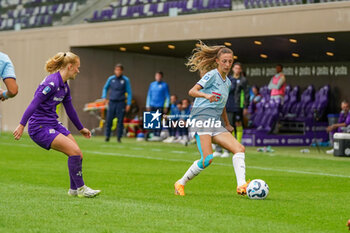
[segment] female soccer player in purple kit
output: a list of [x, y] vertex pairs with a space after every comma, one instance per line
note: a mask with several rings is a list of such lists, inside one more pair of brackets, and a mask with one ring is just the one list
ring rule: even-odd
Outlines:
[[67, 195], [82, 197], [95, 197], [102, 191], [94, 190], [86, 186], [83, 180], [82, 173], [82, 161], [83, 155], [76, 141], [69, 131], [57, 120], [58, 116], [56, 112], [56, 106], [62, 102], [69, 118], [84, 137], [91, 138], [91, 132], [82, 125], [74, 108], [71, 101], [70, 89], [67, 82], [69, 80], [74, 80], [79, 72], [80, 62], [80, 58], [72, 52], [60, 52], [48, 60], [45, 67], [46, 71], [50, 73], [40, 84], [35, 93], [32, 101], [24, 113], [20, 123], [13, 133], [16, 140], [20, 139], [23, 133], [25, 127], [28, 121], [28, 132], [32, 140], [40, 146], [48, 150], [53, 149], [62, 152], [68, 156], [68, 165], [70, 180], [70, 188]]

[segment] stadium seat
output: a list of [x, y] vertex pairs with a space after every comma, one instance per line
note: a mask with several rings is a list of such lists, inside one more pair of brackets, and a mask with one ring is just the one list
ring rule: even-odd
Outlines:
[[314, 114], [316, 114], [319, 119], [321, 119], [325, 117], [329, 99], [329, 87], [328, 85], [323, 87], [315, 94], [315, 101], [310, 105], [308, 113], [306, 117], [309, 118], [309, 119], [314, 117]]
[[294, 105], [291, 110], [291, 113], [295, 114], [296, 117], [301, 119], [305, 117], [305, 111], [307, 110], [307, 106], [308, 108], [311, 102], [312, 103], [314, 99], [314, 89], [313, 85], [309, 85], [306, 90], [302, 93], [300, 100], [300, 102]]
[[291, 92], [290, 91], [290, 95], [289, 99], [290, 99], [288, 103], [283, 105], [282, 112], [283, 117], [287, 117], [291, 110], [292, 106], [293, 106], [298, 102], [299, 96], [299, 86], [295, 86]]

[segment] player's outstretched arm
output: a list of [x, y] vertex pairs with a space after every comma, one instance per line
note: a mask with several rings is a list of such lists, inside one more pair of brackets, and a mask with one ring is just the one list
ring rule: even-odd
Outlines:
[[222, 116], [225, 126], [225, 127], [231, 134], [234, 130], [233, 125], [232, 127], [230, 123], [231, 122], [229, 122], [226, 110], [226, 107], [223, 109]]
[[15, 139], [15, 140], [19, 140], [21, 137], [23, 133], [25, 126], [24, 126], [21, 124], [19, 124], [16, 128], [13, 133], [13, 135]]
[[26, 124], [27, 124], [28, 120], [32, 115], [34, 112], [38, 107], [44, 100], [43, 98], [40, 98], [37, 96], [36, 95], [25, 111], [20, 122], [20, 123], [14, 131], [13, 134], [13, 135], [16, 141], [20, 139], [22, 135]]
[[84, 128], [80, 130], [80, 133], [86, 138], [91, 138], [91, 134], [90, 130], [86, 129], [88, 128]]
[[12, 78], [8, 78], [3, 80], [7, 88], [7, 93], [5, 94], [9, 97], [7, 98], [12, 98], [16, 96], [18, 92], [18, 86], [16, 82], [16, 79]]

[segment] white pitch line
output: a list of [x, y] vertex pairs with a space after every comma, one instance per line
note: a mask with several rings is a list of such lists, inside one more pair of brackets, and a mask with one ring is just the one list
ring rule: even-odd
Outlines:
[[10, 143], [0, 142], [0, 144], [5, 145], [12, 146], [27, 147], [37, 147], [35, 145], [23, 144], [22, 142], [21, 144], [17, 143]]
[[[312, 172], [295, 170], [285, 169], [279, 169], [262, 167], [254, 166], [247, 166], [247, 168], [261, 170], [290, 173], [303, 174], [309, 175], [328, 176], [333, 177], [350, 178], [350, 176], [345, 175], [333, 174], [317, 172]], [[193, 161], [194, 160], [177, 159], [167, 158], [155, 157], [139, 155], [124, 154], [118, 153], [108, 153], [96, 151], [86, 151], [86, 152], [94, 154], [106, 155], [122, 157], [138, 158], [145, 159], [157, 160], [170, 161], [183, 162], [187, 162], [192, 163]], [[226, 166], [230, 167], [233, 165], [221, 163], [216, 163], [214, 162], [213, 164], [222, 166]]]
[[156, 152], [164, 151], [162, 149], [154, 148], [152, 148], [151, 151], [158, 151]]
[[[193, 161], [194, 160], [176, 159], [168, 158], [156, 157], [140, 155], [136, 155], [117, 153], [105, 152], [93, 151], [85, 150], [85, 152], [93, 154], [105, 155], [121, 157], [137, 158], [155, 160], [166, 161], [185, 162], [192, 163]], [[247, 168], [260, 170], [271, 171], [279, 172], [292, 173], [298, 174], [313, 175], [324, 176], [335, 177], [346, 178], [350, 178], [350, 176], [337, 174], [333, 174], [318, 172], [312, 172], [296, 170], [285, 169], [271, 168], [262, 167], [254, 166], [247, 166]], [[36, 147], [38, 146], [26, 144], [8, 143], [0, 142], [0, 144], [5, 145], [24, 147]], [[213, 164], [222, 166], [226, 166], [230, 167], [233, 165], [229, 164], [221, 163], [216, 163], [214, 162]], [[136, 148], [139, 149], [145, 149], [143, 148]]]
[[101, 147], [106, 147], [109, 148], [107, 147], [118, 148], [125, 148], [125, 146], [115, 145], [101, 145]]
[[130, 148], [128, 149], [135, 150], [143, 150], [144, 148], [134, 147], [135, 148]]
[[169, 152], [180, 154], [184, 154], [189, 152], [183, 151], [171, 151]]

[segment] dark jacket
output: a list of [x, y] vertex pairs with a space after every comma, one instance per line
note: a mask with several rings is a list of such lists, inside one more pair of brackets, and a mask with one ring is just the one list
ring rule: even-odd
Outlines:
[[226, 105], [226, 111], [229, 112], [237, 112], [244, 108], [248, 108], [249, 104], [249, 95], [250, 97], [249, 90], [248, 82], [246, 78], [247, 77], [241, 76], [237, 79], [236, 79], [232, 76], [229, 77], [229, 78], [232, 84], [231, 85], [228, 99]]

